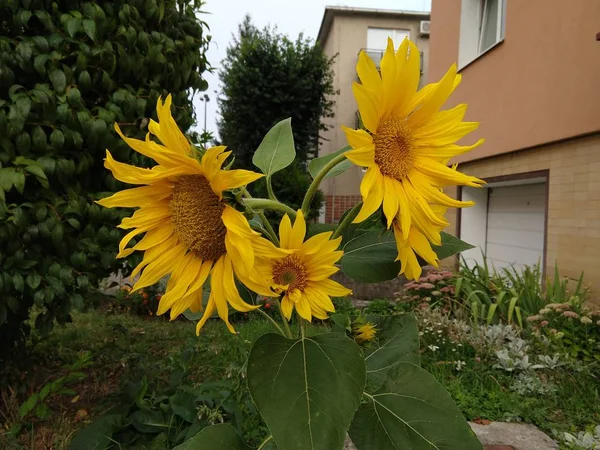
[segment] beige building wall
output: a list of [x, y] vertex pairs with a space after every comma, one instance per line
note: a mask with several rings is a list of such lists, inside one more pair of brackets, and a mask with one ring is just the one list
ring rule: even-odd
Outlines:
[[[460, 171], [486, 179], [495, 177], [548, 170], [548, 196], [545, 269], [548, 275], [553, 275], [556, 262], [562, 275], [576, 280], [584, 270], [584, 279], [595, 293], [600, 293], [600, 274], [597, 269], [600, 258], [600, 133], [597, 134], [501, 155], [462, 164]], [[456, 209], [448, 217], [451, 224], [448, 230], [454, 234], [458, 233]], [[448, 193], [456, 194], [456, 189]]]
[[[429, 41], [427, 37], [419, 37], [419, 28], [421, 20], [429, 20], [426, 14], [402, 17], [398, 14], [383, 13], [377, 14], [350, 11], [337, 13], [333, 18], [329, 31], [321, 41], [326, 54], [332, 57], [337, 55], [334, 65], [334, 77], [335, 89], [339, 92], [335, 97], [334, 117], [325, 121], [331, 128], [323, 134], [324, 140], [320, 146], [319, 152], [320, 156], [336, 151], [348, 145], [340, 125], [355, 127], [358, 108], [352, 92], [352, 84], [357, 81], [356, 66], [360, 50], [367, 47], [367, 28], [372, 27], [409, 30], [410, 37], [424, 54], [424, 62], [422, 84], [427, 81]], [[331, 220], [336, 220], [343, 212], [360, 201], [359, 185], [363, 175], [361, 168], [353, 167], [345, 173], [337, 177], [325, 180], [321, 186], [328, 202], [327, 206]]]
[[[600, 30], [600, 1], [596, 0], [506, 0], [505, 38], [502, 42], [461, 69], [462, 82], [451, 98], [451, 104], [466, 103], [470, 106], [465, 119], [481, 122], [480, 128], [467, 138], [469, 142], [485, 137], [485, 145], [457, 160], [462, 161], [477, 159], [543, 144], [600, 130], [600, 42], [596, 42], [596, 35]], [[462, 0], [433, 0], [431, 18], [430, 77], [437, 80], [455, 62], [459, 60], [459, 43]]]

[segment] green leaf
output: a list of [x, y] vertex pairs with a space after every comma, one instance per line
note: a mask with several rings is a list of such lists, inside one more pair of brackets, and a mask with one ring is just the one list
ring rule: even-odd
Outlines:
[[70, 37], [73, 38], [79, 29], [80, 29], [81, 19], [73, 17], [71, 17], [67, 22], [67, 31]]
[[135, 411], [127, 417], [138, 431], [145, 433], [157, 433], [170, 427], [166, 422], [161, 412], [157, 411], [140, 409]]
[[46, 71], [45, 65], [49, 58], [49, 54], [39, 54], [41, 55], [37, 55], [34, 59], [34, 65], [33, 63], [34, 69], [41, 75], [45, 75]]
[[95, 41], [96, 31], [96, 24], [93, 20], [89, 19], [85, 19], [84, 21], [83, 19], [83, 29], [87, 36], [93, 41]]
[[271, 333], [262, 336], [254, 344], [248, 360], [248, 384], [252, 397], [266, 422], [279, 450], [322, 450], [341, 449], [348, 426], [360, 402], [361, 393], [365, 383], [365, 365], [361, 349], [354, 341], [339, 333], [329, 333], [292, 340]]
[[0, 187], [5, 191], [9, 191], [12, 189], [14, 182], [16, 172], [14, 168], [10, 167], [7, 167], [0, 169]]
[[[314, 179], [323, 167], [336, 157], [342, 154], [351, 149], [352, 147], [348, 146], [335, 152], [313, 159], [309, 162], [308, 169], [309, 172]], [[354, 164], [347, 159], [336, 165], [333, 169], [331, 169], [323, 179], [334, 177], [343, 173], [349, 169]]]
[[396, 450], [400, 449], [423, 450], [482, 450], [482, 446], [477, 439], [450, 396], [431, 374], [425, 370], [411, 363], [401, 362], [389, 371], [384, 385], [372, 395], [366, 393], [367, 401], [361, 405], [352, 422], [349, 432], [351, 439], [359, 450]]
[[251, 448], [245, 444], [243, 440], [233, 426], [229, 424], [218, 424], [204, 428], [192, 438], [185, 442], [173, 448], [173, 450], [251, 450]]
[[66, 86], [66, 77], [63, 71], [59, 69], [54, 69], [49, 72], [49, 77], [52, 84], [56, 92], [60, 94], [64, 93]]
[[197, 408], [194, 396], [190, 395], [189, 393], [183, 392], [178, 392], [169, 398], [169, 403], [174, 414], [178, 415], [183, 419], [190, 423], [194, 422], [197, 414], [198, 408]]
[[58, 149], [62, 148], [65, 142], [65, 140], [64, 135], [62, 131], [58, 129], [54, 129], [51, 134], [50, 137], [50, 142], [53, 147], [57, 149]]
[[368, 388], [369, 392], [379, 389], [385, 381], [387, 372], [401, 362], [408, 362], [418, 365], [420, 364], [419, 349], [419, 337], [416, 318], [411, 314], [392, 316], [369, 316], [365, 319], [374, 325], [377, 331], [375, 345], [365, 350], [366, 357]]
[[109, 414], [101, 417], [90, 425], [76, 433], [67, 450], [97, 450], [107, 448], [111, 442], [112, 434], [120, 427], [123, 417], [119, 414]]
[[13, 183], [15, 187], [19, 193], [23, 194], [24, 189], [25, 185], [25, 176], [23, 172], [19, 171], [15, 171], [14, 175], [13, 176]]
[[373, 231], [369, 231], [350, 240], [343, 248], [344, 254], [341, 260], [342, 271], [347, 275], [356, 280], [369, 283], [385, 281], [396, 278], [400, 270], [400, 263], [396, 261], [397, 255], [397, 249], [393, 232], [389, 231], [382, 232], [378, 230]]
[[34, 290], [40, 285], [41, 281], [41, 277], [39, 274], [35, 273], [31, 272], [33, 273], [28, 274], [26, 280], [27, 285], [32, 289]]
[[444, 232], [441, 232], [442, 246], [432, 246], [432, 248], [435, 252], [440, 260], [447, 258], [461, 252], [474, 248], [474, 246], [465, 242], [454, 236]]
[[24, 170], [32, 174], [38, 178], [43, 187], [48, 188], [49, 184], [46, 176], [43, 170], [40, 166], [34, 165], [29, 165], [24, 168]]
[[38, 401], [38, 397], [39, 397], [37, 393], [34, 393], [23, 403], [20, 406], [19, 411], [19, 415], [22, 420], [29, 412], [31, 412], [36, 405]]
[[283, 169], [292, 163], [296, 154], [291, 125], [291, 117], [276, 124], [265, 136], [253, 156], [252, 162], [256, 166], [265, 174], [269, 176], [278, 171]]

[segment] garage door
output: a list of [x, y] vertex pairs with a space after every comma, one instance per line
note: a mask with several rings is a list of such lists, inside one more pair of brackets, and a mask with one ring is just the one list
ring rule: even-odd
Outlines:
[[488, 262], [497, 269], [513, 265], [517, 268], [527, 265], [536, 265], [543, 260], [545, 236], [546, 184], [541, 183], [521, 185], [494, 187], [489, 188], [487, 215], [486, 242], [486, 255]]

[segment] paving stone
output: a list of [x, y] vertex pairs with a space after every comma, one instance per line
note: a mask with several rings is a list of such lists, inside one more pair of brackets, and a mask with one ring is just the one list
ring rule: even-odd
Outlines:
[[501, 446], [499, 447], [484, 447], [488, 450], [557, 450], [559, 445], [544, 433], [533, 425], [512, 423], [492, 422], [487, 425], [483, 425], [472, 423], [470, 425], [484, 446]]

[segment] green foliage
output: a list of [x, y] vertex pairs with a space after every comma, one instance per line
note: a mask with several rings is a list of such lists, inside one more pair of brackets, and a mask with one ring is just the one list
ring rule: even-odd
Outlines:
[[[242, 168], [253, 169], [253, 155], [269, 129], [282, 120], [289, 117], [293, 126], [293, 140], [296, 151], [296, 162], [273, 177], [273, 187], [281, 201], [293, 207], [300, 204], [310, 180], [305, 167], [311, 158], [317, 156], [320, 131], [327, 130], [320, 118], [333, 116], [333, 103], [330, 99], [333, 94], [332, 60], [327, 58], [319, 44], [315, 44], [301, 35], [294, 42], [276, 31], [268, 28], [260, 30], [252, 25], [250, 18], [246, 17], [239, 30], [234, 42], [229, 48], [220, 75], [223, 86], [223, 97], [219, 99], [221, 119], [218, 125], [221, 140], [233, 150], [237, 165]], [[258, 197], [266, 197], [267, 189], [265, 180], [252, 184], [252, 194]], [[311, 206], [311, 217], [317, 216], [322, 200], [318, 199]]]
[[257, 340], [248, 358], [248, 384], [252, 397], [265, 420], [279, 450], [302, 449], [327, 450], [342, 447], [347, 429], [354, 413], [358, 407], [365, 382], [365, 364], [361, 350], [354, 341], [339, 333], [327, 333], [312, 337], [301, 336], [298, 340], [291, 340], [276, 334], [267, 334]]
[[252, 450], [244, 442], [242, 438], [232, 426], [228, 424], [218, 424], [205, 428], [197, 434], [191, 439], [173, 449], [174, 450]]
[[115, 227], [123, 212], [98, 207], [93, 201], [123, 187], [102, 167], [106, 148], [110, 148], [116, 159], [144, 166], [149, 162], [132, 153], [112, 129], [115, 122], [119, 122], [127, 135], [142, 138], [159, 95], [174, 94], [176, 120], [185, 131], [193, 122], [192, 105], [188, 97], [189, 89], [202, 90], [208, 86], [201, 76], [207, 65], [204, 54], [208, 43], [205, 24], [196, 18], [201, 1], [141, 0], [96, 3], [76, 0], [60, 2], [7, 0], [0, 3], [0, 175], [0, 337], [4, 356], [13, 353], [13, 344], [20, 342], [26, 333], [30, 308], [35, 304], [42, 312], [36, 317], [35, 328], [47, 332], [56, 320], [62, 324], [68, 321], [71, 308], [83, 306], [92, 296], [99, 281], [121, 265], [113, 259], [120, 233]]
[[375, 315], [388, 316], [401, 315], [411, 310], [412, 306], [411, 304], [400, 302], [396, 302], [384, 299], [377, 299], [369, 302], [369, 304], [364, 308], [363, 313], [367, 315]]

